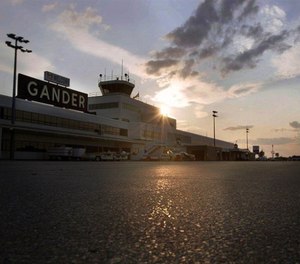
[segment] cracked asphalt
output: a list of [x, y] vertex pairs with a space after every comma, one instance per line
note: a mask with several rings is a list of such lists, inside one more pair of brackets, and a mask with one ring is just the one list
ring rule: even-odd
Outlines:
[[9, 263], [300, 263], [300, 162], [73, 162], [27, 161], [0, 161], [0, 263]]

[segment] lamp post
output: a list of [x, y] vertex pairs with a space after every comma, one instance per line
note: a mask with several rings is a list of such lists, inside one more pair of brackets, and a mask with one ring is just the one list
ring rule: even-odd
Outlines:
[[247, 150], [249, 150], [248, 145], [248, 140], [249, 128], [246, 128], [246, 138]]
[[215, 118], [219, 116], [215, 115], [219, 112], [216, 111], [212, 111], [213, 115], [212, 114], [213, 118], [213, 127], [214, 141], [214, 148], [215, 146]]
[[10, 147], [10, 159], [13, 160], [14, 158], [14, 127], [13, 127], [15, 123], [15, 112], [16, 84], [17, 61], [17, 50], [22, 50], [20, 51], [30, 53], [33, 51], [26, 49], [24, 49], [23, 46], [18, 46], [18, 42], [23, 43], [29, 43], [29, 40], [27, 40], [20, 36], [16, 36], [15, 34], [11, 33], [6, 35], [8, 37], [12, 39], [13, 39], [15, 43], [13, 45], [11, 41], [7, 41], [5, 42], [7, 46], [12, 48], [15, 50], [14, 57], [14, 64], [13, 83], [12, 103], [11, 123], [12, 127], [11, 128]]

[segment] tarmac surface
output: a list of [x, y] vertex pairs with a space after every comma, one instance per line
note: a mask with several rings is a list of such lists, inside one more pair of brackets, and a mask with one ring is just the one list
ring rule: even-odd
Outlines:
[[76, 162], [0, 161], [0, 263], [242, 263], [300, 263], [300, 162]]

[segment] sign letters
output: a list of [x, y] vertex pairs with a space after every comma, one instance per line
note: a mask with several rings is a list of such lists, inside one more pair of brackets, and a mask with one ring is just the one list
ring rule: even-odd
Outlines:
[[70, 79], [59, 75], [48, 71], [45, 71], [44, 74], [44, 80], [58, 84], [62, 85], [66, 87], [70, 86]]
[[88, 98], [87, 94], [56, 85], [45, 82], [19, 73], [18, 78], [18, 98], [26, 99], [40, 102], [57, 106], [87, 112], [87, 104]]

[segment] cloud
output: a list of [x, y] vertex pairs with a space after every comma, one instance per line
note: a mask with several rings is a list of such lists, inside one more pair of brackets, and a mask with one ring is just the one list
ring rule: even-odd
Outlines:
[[245, 96], [258, 91], [262, 86], [262, 83], [245, 83], [243, 84], [239, 84], [231, 86], [227, 92], [227, 97], [231, 98], [235, 98]]
[[242, 53], [235, 56], [225, 57], [222, 60], [222, 64], [221, 70], [222, 74], [227, 74], [231, 71], [237, 71], [242, 69], [246, 67], [249, 68], [255, 68], [259, 60], [257, 59], [267, 50], [271, 51], [275, 51], [281, 53], [290, 48], [290, 46], [284, 42], [290, 34], [286, 31], [282, 31], [280, 34], [276, 35], [269, 36], [250, 49], [245, 51]]
[[300, 75], [300, 43], [297, 43], [297, 44], [288, 50], [287, 50], [283, 53], [279, 55], [274, 57], [271, 62], [276, 69], [277, 73], [276, 71], [277, 76], [281, 78], [282, 79], [293, 78], [299, 75]]
[[170, 107], [182, 108], [190, 105], [189, 99], [188, 98], [182, 89], [183, 88], [179, 85], [176, 84], [172, 85], [171, 83], [171, 85], [155, 93], [154, 97], [151, 99], [155, 102], [161, 103]]
[[183, 48], [177, 47], [168, 47], [159, 52], [156, 52], [155, 51], [154, 56], [159, 59], [174, 58], [180, 58], [185, 54], [185, 50]]
[[260, 20], [262, 24], [263, 26], [264, 24], [264, 31], [266, 32], [270, 32], [271, 34], [275, 34], [280, 31], [281, 31], [284, 25], [286, 16], [285, 12], [282, 9], [275, 5], [269, 6], [271, 5], [266, 5], [261, 8], [260, 13]]
[[215, 31], [216, 28], [221, 34], [221, 25], [225, 25], [230, 23], [237, 18], [237, 23], [241, 20], [258, 11], [258, 7], [255, 2], [255, 0], [248, 1], [244, 0], [227, 0], [221, 1], [211, 0], [207, 0], [199, 5], [193, 16], [192, 16], [181, 26], [166, 35], [166, 38], [173, 44], [180, 47], [190, 48], [191, 47], [197, 47], [210, 37], [210, 34]]
[[44, 57], [39, 55], [39, 54], [32, 52], [34, 53], [27, 54], [26, 57], [28, 54], [28, 58], [24, 59], [22, 63], [18, 64], [20, 65], [20, 71], [25, 74], [39, 78], [43, 78], [43, 70], [51, 71], [55, 70], [55, 66], [47, 59]]
[[[169, 106], [177, 108], [181, 108], [189, 106], [204, 105], [223, 100], [227, 93], [220, 87], [216, 84], [212, 82], [205, 82], [200, 80], [197, 75], [184, 79], [182, 77], [180, 73], [174, 73], [174, 75], [168, 75], [161, 78], [156, 81], [161, 88], [161, 90], [157, 91], [152, 99], [155, 102], [161, 103]], [[199, 109], [195, 108], [195, 114], [199, 117]]]
[[97, 25], [101, 24], [102, 20], [101, 16], [97, 14], [96, 10], [90, 7], [88, 7], [82, 12], [77, 12], [74, 5], [71, 5], [68, 9], [64, 10], [59, 16], [59, 22], [57, 22], [67, 27], [80, 29], [84, 29], [88, 30], [90, 26]]
[[169, 59], [165, 59], [163, 60], [152, 60], [147, 62], [146, 65], [146, 72], [149, 74], [160, 76], [161, 74], [161, 69], [167, 70], [173, 66], [175, 66], [179, 63], [177, 60]]
[[[54, 69], [54, 67], [51, 62], [44, 57], [34, 52], [30, 53], [21, 53], [20, 50], [18, 56], [22, 56], [22, 59], [18, 61], [18, 72], [21, 72], [28, 75], [37, 77], [42, 76], [43, 76], [43, 71], [42, 73], [41, 69], [48, 70], [50, 70], [49, 71]], [[14, 50], [6, 46], [0, 46], [0, 71], [3, 72], [11, 74], [13, 73]]]
[[198, 7], [194, 15], [188, 19], [184, 25], [177, 28], [165, 36], [173, 44], [177, 46], [187, 48], [197, 46], [201, 44], [202, 42], [208, 35], [213, 23], [218, 22], [219, 18], [214, 6], [214, 1], [210, 1], [206, 0], [201, 4]]
[[292, 121], [294, 122], [290, 122], [289, 124], [291, 127], [296, 129], [300, 129], [300, 123], [297, 121]]
[[[286, 14], [284, 10], [275, 5], [267, 5], [263, 2], [254, 0], [203, 0], [192, 15], [180, 26], [165, 35], [166, 46], [159, 51], [153, 51], [151, 59], [145, 65], [146, 73], [155, 77], [163, 90], [157, 93], [153, 100], [167, 100], [168, 94], [177, 101], [181, 98], [180, 106], [185, 106], [193, 103], [202, 105], [220, 101], [229, 98], [235, 98], [248, 95], [257, 92], [264, 86], [264, 82], [252, 82], [253, 75], [247, 79], [223, 88], [221, 80], [241, 71], [250, 70], [254, 71], [262, 61], [266, 66], [271, 57], [277, 57], [276, 65], [279, 71], [280, 61], [283, 57], [287, 65], [289, 60], [296, 52], [293, 46], [295, 41], [300, 38], [300, 27], [292, 28], [286, 21]], [[289, 72], [300, 73], [300, 54], [294, 64], [287, 67]], [[218, 76], [218, 84], [212, 80]], [[195, 108], [193, 113], [198, 116], [198, 112]], [[181, 87], [173, 88], [180, 83]]]
[[254, 127], [253, 125], [246, 125], [248, 126], [238, 125], [240, 126], [228, 127], [222, 130], [236, 131], [239, 130], [246, 130], [247, 128], [250, 129]]
[[69, 42], [77, 50], [91, 55], [109, 60], [119, 65], [121, 57], [125, 61], [131, 61], [131, 72], [142, 77], [147, 77], [143, 66], [145, 63], [144, 59], [120, 47], [105, 42], [98, 37], [99, 33], [99, 28], [107, 29], [107, 25], [102, 23], [102, 17], [98, 15], [96, 10], [89, 7], [80, 12], [75, 9], [75, 6], [71, 6], [62, 12], [58, 17], [55, 23], [50, 25], [50, 29], [60, 34], [60, 36]]
[[[291, 43], [299, 34], [299, 30], [293, 29], [288, 29], [285, 19], [286, 15], [284, 11], [275, 5], [264, 5], [260, 2], [260, 7], [256, 0], [226, 0], [222, 1], [214, 0], [204, 0], [198, 7], [190, 18], [181, 26], [176, 28], [165, 36], [166, 40], [169, 42], [169, 46], [160, 51], [153, 52], [153, 59], [146, 66], [148, 74], [160, 75], [170, 66], [167, 62], [171, 60], [175, 63], [179, 58], [183, 61], [194, 61], [189, 73], [192, 75], [198, 72], [204, 60], [208, 59], [213, 61], [214, 69], [218, 71], [223, 77], [232, 72], [256, 68], [261, 59], [266, 52], [272, 52], [276, 54], [281, 54], [292, 47]], [[182, 63], [176, 69], [177, 72], [183, 72]], [[188, 77], [187, 73], [182, 75], [184, 78]]]

